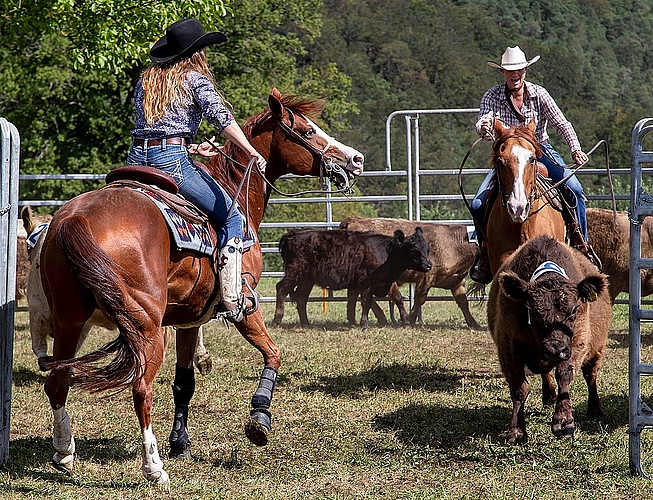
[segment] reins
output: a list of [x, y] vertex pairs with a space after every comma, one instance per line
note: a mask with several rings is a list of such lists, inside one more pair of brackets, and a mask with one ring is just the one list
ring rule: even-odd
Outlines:
[[[609, 160], [609, 153], [607, 141], [601, 139], [587, 152], [588, 157], [603, 143], [605, 150], [605, 163], [608, 179], [613, 212], [616, 213], [617, 210], [613, 184], [611, 174]], [[458, 182], [461, 195], [464, 202], [469, 212], [472, 213], [471, 207], [464, 192], [462, 181], [462, 172], [465, 164], [471, 153], [484, 138], [479, 136], [472, 144], [465, 155], [460, 165], [458, 176]], [[559, 181], [537, 194], [533, 201], [545, 196], [553, 190], [565, 182], [589, 162], [589, 158], [588, 161], [580, 165], [572, 164], [565, 165], [564, 168], [570, 168], [576, 166], [570, 173]], [[537, 213], [542, 207], [531, 214]], [[496, 170], [498, 176], [498, 170]]]

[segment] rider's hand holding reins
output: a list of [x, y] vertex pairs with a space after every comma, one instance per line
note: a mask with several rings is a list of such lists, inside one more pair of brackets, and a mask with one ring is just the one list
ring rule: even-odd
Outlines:
[[214, 156], [218, 154], [218, 150], [214, 147], [213, 143], [215, 140], [215, 136], [208, 141], [203, 142], [200, 144], [191, 144], [188, 149], [191, 154], [197, 154], [201, 156], [208, 157]]
[[491, 118], [486, 118], [481, 121], [480, 128], [480, 133], [483, 139], [490, 141], [494, 140], [493, 128], [493, 122]]

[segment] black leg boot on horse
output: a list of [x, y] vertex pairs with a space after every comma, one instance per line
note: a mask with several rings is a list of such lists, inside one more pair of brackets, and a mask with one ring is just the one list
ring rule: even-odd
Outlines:
[[586, 256], [590, 262], [596, 266], [599, 271], [602, 269], [602, 262], [589, 243], [585, 238], [577, 218], [576, 211], [576, 207], [577, 201], [574, 193], [564, 185], [558, 187], [562, 200], [562, 213], [566, 226], [568, 243], [574, 248], [578, 250]]
[[[249, 282], [241, 277], [243, 244], [241, 237], [234, 237], [227, 241], [226, 245], [218, 251], [216, 260], [217, 274], [221, 299], [220, 311], [225, 319], [233, 323], [238, 323], [246, 316], [255, 312], [259, 305], [259, 294], [249, 286]], [[251, 295], [246, 296], [243, 292], [243, 284], [247, 287]]]
[[487, 230], [487, 222], [495, 200], [497, 191], [496, 188], [492, 188], [488, 196], [482, 220], [474, 220], [478, 245], [475, 259], [470, 269], [469, 274], [470, 278], [477, 283], [484, 285], [488, 284], [492, 281], [493, 277], [491, 269], [488, 251], [486, 234]]

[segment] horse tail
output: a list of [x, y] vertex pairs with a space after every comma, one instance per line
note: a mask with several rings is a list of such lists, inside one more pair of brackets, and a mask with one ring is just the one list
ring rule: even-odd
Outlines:
[[[140, 333], [142, 325], [131, 316], [127, 310], [118, 272], [122, 270], [99, 246], [93, 237], [88, 220], [81, 216], [72, 216], [62, 221], [58, 228], [55, 236], [57, 245], [70, 264], [79, 282], [95, 295], [97, 301], [118, 327], [119, 337], [97, 350], [80, 357], [52, 362], [47, 368], [54, 370], [71, 368], [75, 370], [75, 384], [88, 391], [97, 392], [113, 389], [118, 391], [126, 389], [143, 376], [143, 365], [141, 360], [145, 339]], [[96, 363], [114, 354], [113, 359], [105, 366], [98, 366]]]

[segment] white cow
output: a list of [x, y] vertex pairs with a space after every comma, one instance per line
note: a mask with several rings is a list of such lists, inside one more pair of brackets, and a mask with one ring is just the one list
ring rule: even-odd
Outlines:
[[[21, 212], [24, 227], [27, 234], [27, 245], [30, 265], [27, 277], [26, 297], [28, 304], [30, 331], [32, 343], [32, 349], [38, 360], [39, 369], [46, 372], [46, 364], [52, 360], [52, 356], [48, 354], [48, 338], [53, 338], [54, 328], [52, 317], [42, 285], [40, 269], [40, 259], [41, 249], [51, 216], [33, 216], [30, 206], [25, 206]], [[103, 315], [100, 311], [96, 310], [89, 320], [85, 323], [77, 348], [77, 352], [81, 348], [93, 326], [97, 326], [111, 330], [116, 330], [116, 326]], [[210, 373], [212, 366], [212, 359], [204, 346], [202, 330], [200, 327], [198, 343], [195, 353], [194, 360], [195, 365], [202, 375]], [[173, 327], [165, 327], [165, 345], [172, 339], [174, 332]]]

